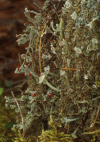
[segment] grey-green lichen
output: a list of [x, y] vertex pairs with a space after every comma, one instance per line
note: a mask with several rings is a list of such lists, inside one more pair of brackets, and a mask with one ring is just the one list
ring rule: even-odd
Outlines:
[[[46, 0], [40, 12], [40, 13], [29, 11], [26, 7], [25, 11], [25, 15], [32, 24], [26, 25], [26, 33], [22, 35], [18, 36], [18, 45], [23, 44], [29, 41], [29, 45], [26, 49], [26, 53], [19, 56], [20, 60], [24, 60], [20, 67], [16, 69], [15, 73], [23, 73], [27, 77], [27, 81], [28, 87], [25, 91], [22, 91], [20, 100], [18, 100], [23, 113], [25, 125], [25, 132], [31, 127], [31, 123], [35, 120], [48, 120], [52, 109], [52, 114], [54, 122], [57, 127], [60, 122], [66, 129], [66, 124], [63, 120], [62, 124], [61, 120], [66, 117], [70, 120], [76, 120], [73, 122], [69, 121], [68, 125], [68, 130], [70, 134], [75, 131], [77, 126], [81, 136], [83, 129], [91, 126], [95, 119], [99, 103], [99, 99], [95, 100], [92, 99], [97, 98], [100, 94], [100, 84], [99, 86], [100, 79], [99, 66], [100, 59], [99, 55], [100, 41], [100, 19], [99, 10], [100, 3], [99, 1], [89, 0]], [[22, 130], [22, 122], [18, 123], [19, 120], [17, 118], [17, 124], [13, 127], [18, 127]], [[30, 13], [36, 14], [35, 19], [31, 18]], [[10, 97], [7, 103], [12, 104]], [[19, 111], [17, 106], [15, 110], [18, 114]], [[72, 129], [69, 128], [69, 125], [71, 125]], [[85, 136], [82, 138], [85, 139]], [[77, 133], [77, 137], [79, 136]]]

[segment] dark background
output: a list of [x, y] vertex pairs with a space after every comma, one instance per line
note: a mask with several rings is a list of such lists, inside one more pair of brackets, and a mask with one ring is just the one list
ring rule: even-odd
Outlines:
[[[23, 83], [25, 78], [24, 75], [16, 74], [14, 72], [17, 66], [18, 68], [19, 64], [20, 66], [18, 56], [19, 53], [22, 54], [26, 53], [25, 48], [26, 47], [28, 47], [24, 45], [18, 46], [16, 39], [17, 41], [16, 34], [23, 34], [23, 30], [25, 29], [24, 23], [29, 22], [25, 16], [24, 14], [25, 10], [25, 6], [26, 7], [30, 10], [33, 10], [39, 12], [39, 9], [34, 5], [33, 4], [34, 0], [0, 0], [0, 85], [3, 89], [4, 87], [4, 94], [9, 93], [10, 93], [10, 91], [15, 89], [16, 88], [18, 87], [16, 86]], [[35, 1], [39, 6], [41, 8], [45, 0], [35, 0]]]

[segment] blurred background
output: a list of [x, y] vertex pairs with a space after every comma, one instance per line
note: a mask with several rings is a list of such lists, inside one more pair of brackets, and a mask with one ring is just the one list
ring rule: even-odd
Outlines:
[[26, 53], [25, 47], [28, 47], [25, 45], [18, 46], [17, 41], [16, 43], [17, 37], [16, 39], [16, 34], [23, 34], [23, 30], [25, 30], [24, 22], [25, 23], [29, 23], [29, 22], [25, 16], [24, 13], [26, 7], [30, 10], [35, 10], [33, 11], [39, 12], [39, 10], [34, 4], [33, 6], [33, 2], [36, 2], [41, 8], [45, 0], [0, 0], [0, 88], [3, 88], [3, 93], [0, 93], [0, 140], [1, 142], [3, 138], [3, 140], [8, 142], [8, 136], [13, 133], [11, 132], [12, 121], [14, 125], [16, 119], [15, 117], [16, 115], [14, 111], [8, 107], [5, 107], [5, 101], [4, 96], [11, 96], [12, 98], [11, 91], [14, 91], [15, 96], [20, 95], [20, 92], [18, 92], [17, 87], [19, 85], [23, 83], [25, 79], [25, 76], [21, 74], [15, 74], [14, 72], [17, 66], [18, 68], [19, 64], [20, 66], [18, 56], [19, 53], [22, 54]]
[[39, 12], [39, 10], [34, 4], [33, 6], [33, 2], [36, 2], [41, 8], [45, 0], [7, 0], [0, 0], [0, 86], [5, 89], [4, 90], [3, 93], [8, 93], [12, 90], [16, 89], [17, 85], [22, 83], [24, 80], [25, 79], [24, 75], [15, 74], [14, 72], [16, 67], [17, 67], [21, 64], [19, 64], [18, 56], [19, 52], [21, 54], [26, 52], [25, 47], [28, 47], [24, 45], [18, 46], [16, 39], [17, 41], [16, 34], [23, 34], [23, 30], [25, 29], [24, 23], [29, 22], [25, 16], [24, 14], [25, 8], [26, 6], [29, 10], [33, 10]]

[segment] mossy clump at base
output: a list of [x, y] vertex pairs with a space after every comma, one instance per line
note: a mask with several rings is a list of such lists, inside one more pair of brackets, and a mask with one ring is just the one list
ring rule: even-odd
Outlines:
[[50, 116], [50, 120], [48, 124], [52, 127], [52, 130], [48, 130], [46, 131], [42, 130], [42, 132], [41, 136], [38, 136], [39, 140], [37, 140], [37, 142], [39, 142], [40, 139], [41, 142], [68, 142], [72, 139], [73, 139], [71, 135], [69, 134], [64, 134], [64, 132], [60, 133], [57, 133], [57, 128], [54, 126], [51, 114]]

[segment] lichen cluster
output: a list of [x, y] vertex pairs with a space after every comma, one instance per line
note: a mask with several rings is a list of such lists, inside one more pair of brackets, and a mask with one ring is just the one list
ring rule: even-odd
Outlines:
[[[34, 127], [34, 121], [36, 120], [42, 123], [44, 121], [49, 120], [50, 115], [51, 113], [56, 127], [64, 127], [71, 134], [73, 138], [79, 138], [85, 140], [90, 139], [83, 134], [84, 130], [88, 127], [93, 127], [98, 116], [97, 112], [99, 108], [100, 88], [99, 66], [100, 56], [100, 26], [99, 28], [100, 22], [100, 4], [99, 0], [50, 0], [46, 0], [39, 14], [33, 11], [28, 10], [28, 8], [25, 8], [25, 16], [29, 19], [30, 24], [25, 23], [26, 29], [24, 34], [17, 35], [18, 41], [17, 39], [18, 45], [22, 44], [29, 43], [29, 47], [25, 47], [26, 53], [19, 55], [20, 67], [16, 68], [15, 73], [24, 74], [27, 78], [26, 82], [25, 82], [28, 86], [25, 91], [21, 90], [21, 98], [16, 98], [22, 111], [24, 123], [25, 132], [27, 133], [28, 129]], [[6, 96], [6, 101], [10, 107], [15, 109], [15, 110], [19, 115], [19, 110], [17, 107], [13, 98], [7, 98]], [[17, 128], [22, 129], [23, 127], [20, 117], [16, 117], [17, 123], [14, 127]], [[37, 14], [36, 15], [33, 20], [32, 16], [33, 14]]]

